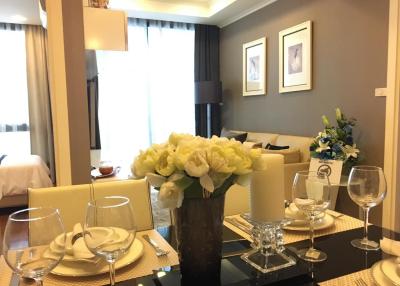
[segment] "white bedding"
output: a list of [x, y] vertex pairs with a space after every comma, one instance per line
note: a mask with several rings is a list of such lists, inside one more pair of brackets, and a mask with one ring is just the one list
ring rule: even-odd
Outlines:
[[23, 156], [8, 155], [2, 161], [0, 167], [0, 199], [4, 196], [9, 196], [21, 194], [26, 194], [28, 188], [33, 188], [50, 187], [53, 185], [50, 177], [50, 172], [48, 168], [41, 158], [37, 155]]

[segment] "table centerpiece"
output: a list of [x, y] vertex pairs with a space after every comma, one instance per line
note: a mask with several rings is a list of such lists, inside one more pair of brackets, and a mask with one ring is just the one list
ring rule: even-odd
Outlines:
[[172, 133], [167, 142], [160, 144], [155, 144], [140, 153], [135, 159], [131, 167], [135, 177], [140, 178], [146, 177], [151, 185], [158, 191], [158, 202], [161, 207], [172, 209], [174, 215], [182, 281], [183, 285], [189, 285], [195, 281], [203, 283], [219, 283], [220, 276], [222, 241], [222, 232], [225, 192], [235, 183], [241, 184], [248, 182], [249, 176], [254, 170], [261, 170], [265, 168], [261, 159], [261, 151], [257, 149], [250, 149], [233, 139], [222, 138], [215, 136], [209, 139], [193, 135]]
[[311, 158], [316, 158], [322, 160], [338, 160], [343, 162], [342, 173], [345, 174], [349, 174], [351, 167], [358, 163], [360, 150], [357, 147], [353, 137], [353, 129], [356, 124], [356, 119], [352, 118], [348, 118], [343, 114], [339, 108], [336, 108], [336, 118], [337, 126], [331, 125], [326, 115], [322, 115], [322, 121], [324, 125], [324, 130], [317, 135], [310, 146], [310, 152]]

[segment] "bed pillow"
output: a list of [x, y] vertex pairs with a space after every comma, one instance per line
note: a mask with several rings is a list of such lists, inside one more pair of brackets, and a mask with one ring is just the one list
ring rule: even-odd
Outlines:
[[287, 149], [278, 150], [264, 149], [262, 152], [262, 153], [267, 154], [280, 154], [284, 156], [284, 164], [297, 163], [301, 162], [300, 161], [300, 152], [299, 148], [291, 148]]
[[220, 137], [225, 137], [229, 139], [235, 138], [234, 139], [241, 142], [242, 143], [246, 141], [247, 137], [247, 133], [245, 132], [238, 132], [232, 131], [228, 129], [224, 128], [222, 128]]

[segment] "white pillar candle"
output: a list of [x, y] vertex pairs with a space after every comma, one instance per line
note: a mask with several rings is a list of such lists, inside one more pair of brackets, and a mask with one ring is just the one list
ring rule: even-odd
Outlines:
[[257, 171], [253, 172], [250, 188], [250, 211], [252, 219], [262, 222], [278, 221], [284, 219], [284, 159], [283, 155], [277, 154], [262, 154], [262, 160], [265, 160], [266, 165], [266, 169], [262, 171]]

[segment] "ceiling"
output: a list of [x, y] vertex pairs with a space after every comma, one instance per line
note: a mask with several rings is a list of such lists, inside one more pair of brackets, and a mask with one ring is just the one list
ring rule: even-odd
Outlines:
[[[278, 0], [110, 0], [109, 8], [113, 9], [124, 10], [130, 17], [174, 21], [217, 25], [221, 27], [228, 25], [247, 15], [272, 3]], [[40, 24], [38, 2], [40, 0], [0, 0], [0, 22], [34, 24]], [[89, 0], [83, 0], [84, 3]]]

